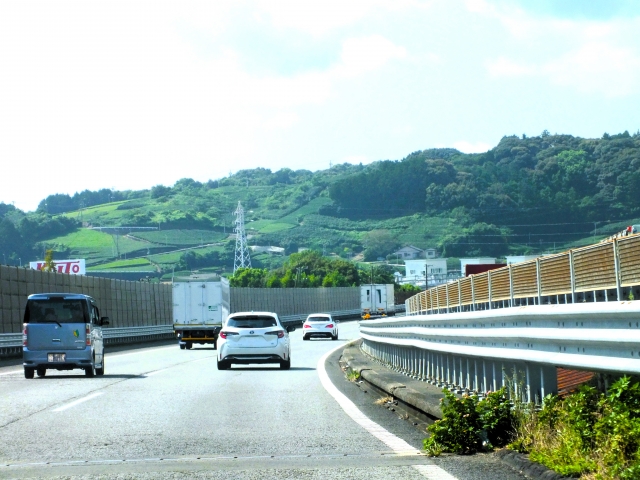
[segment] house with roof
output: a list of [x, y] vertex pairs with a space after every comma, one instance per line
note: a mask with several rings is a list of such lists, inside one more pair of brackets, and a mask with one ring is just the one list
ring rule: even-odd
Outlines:
[[436, 253], [435, 249], [430, 249], [424, 250], [419, 248], [412, 245], [406, 245], [392, 254], [395, 255], [400, 259], [405, 260], [417, 259], [422, 258], [436, 258]]

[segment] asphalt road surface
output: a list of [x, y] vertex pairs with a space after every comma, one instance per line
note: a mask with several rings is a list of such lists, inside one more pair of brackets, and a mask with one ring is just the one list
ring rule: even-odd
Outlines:
[[356, 322], [341, 322], [339, 341], [321, 339], [302, 342], [300, 329], [292, 333], [292, 368], [288, 372], [275, 366], [234, 366], [228, 371], [217, 371], [215, 353], [209, 346], [196, 346], [191, 350], [180, 350], [176, 344], [155, 345], [134, 350], [106, 351], [105, 376], [87, 379], [80, 370], [61, 372], [49, 369], [45, 378], [25, 379], [19, 362], [0, 365], [0, 478], [113, 478], [302, 479], [447, 479], [512, 480], [525, 478], [490, 454], [462, 457], [449, 455], [434, 459], [419, 454], [426, 433], [392, 412], [375, 404], [375, 394], [347, 381], [338, 364], [340, 350], [330, 352], [358, 335]]

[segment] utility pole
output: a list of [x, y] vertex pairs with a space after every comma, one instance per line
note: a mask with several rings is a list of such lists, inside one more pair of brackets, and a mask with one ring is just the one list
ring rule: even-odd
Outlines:
[[244, 211], [240, 201], [238, 201], [238, 205], [234, 213], [236, 216], [235, 224], [236, 242], [234, 264], [234, 274], [238, 268], [251, 268], [251, 263], [244, 225]]

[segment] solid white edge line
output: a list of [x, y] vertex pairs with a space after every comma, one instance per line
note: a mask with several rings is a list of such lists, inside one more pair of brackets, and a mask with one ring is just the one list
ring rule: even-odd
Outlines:
[[[317, 365], [317, 373], [324, 388], [336, 401], [349, 417], [371, 434], [382, 442], [395, 452], [400, 454], [415, 455], [421, 452], [413, 447], [402, 439], [396, 436], [368, 418], [365, 414], [360, 411], [355, 404], [339, 391], [331, 381], [326, 371], [325, 364], [328, 357], [341, 348], [343, 349], [353, 342], [349, 342], [346, 344], [340, 345], [324, 354], [319, 361]], [[413, 465], [414, 469], [427, 478], [434, 480], [458, 480], [438, 466], [433, 464], [425, 464], [423, 465]]]
[[57, 408], [52, 411], [56, 412], [60, 412], [66, 410], [86, 401], [87, 401], [103, 394], [105, 392], [95, 392], [93, 393], [88, 395], [63, 406]]

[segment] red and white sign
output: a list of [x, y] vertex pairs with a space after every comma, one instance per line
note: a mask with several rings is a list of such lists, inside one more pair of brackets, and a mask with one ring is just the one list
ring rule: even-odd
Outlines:
[[[63, 273], [75, 275], [85, 275], [86, 271], [85, 263], [85, 259], [75, 259], [73, 260], [54, 260], [53, 262], [55, 266], [58, 273]], [[44, 264], [44, 261], [37, 261], [35, 262], [30, 262], [30, 269], [41, 270]]]

